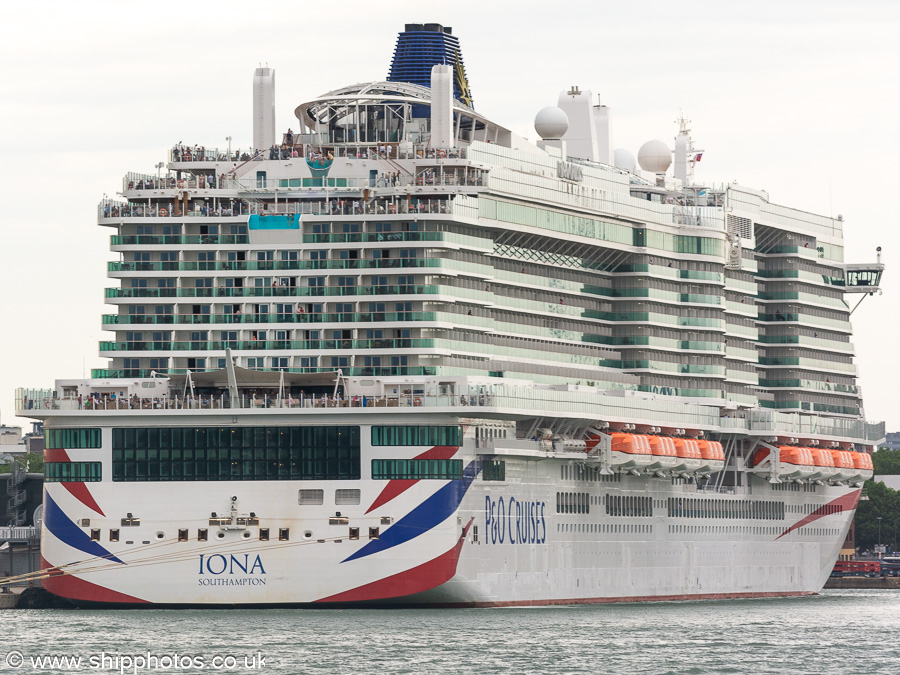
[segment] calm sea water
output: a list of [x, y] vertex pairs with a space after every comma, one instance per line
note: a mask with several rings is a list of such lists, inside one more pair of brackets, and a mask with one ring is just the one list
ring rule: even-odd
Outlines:
[[[310, 610], [134, 611], [26, 610], [0, 612], [0, 670], [12, 672], [4, 658], [11, 649], [12, 667], [20, 654], [23, 662], [16, 672], [95, 672], [430, 673], [439, 672], [472, 673], [516, 672], [527, 673], [803, 673], [896, 672], [900, 665], [900, 591], [828, 591], [811, 598], [533, 608], [442, 610]], [[41, 665], [35, 660], [44, 656], [82, 657], [80, 666]], [[258, 653], [266, 660], [260, 668]]]

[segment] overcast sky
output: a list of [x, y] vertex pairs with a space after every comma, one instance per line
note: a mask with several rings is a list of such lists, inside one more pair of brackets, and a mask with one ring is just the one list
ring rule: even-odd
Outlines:
[[386, 78], [396, 36], [407, 22], [441, 22], [459, 36], [477, 110], [532, 140], [534, 114], [572, 84], [591, 90], [612, 108], [614, 145], [636, 152], [643, 141], [658, 138], [672, 144], [680, 109], [692, 120], [695, 142], [706, 151], [696, 176], [703, 181], [735, 181], [768, 191], [772, 201], [823, 214], [844, 214], [847, 262], [874, 261], [876, 246], [883, 246], [887, 270], [883, 296], [867, 298], [853, 316], [856, 350], [868, 418], [900, 430], [894, 394], [899, 381], [900, 270], [890, 267], [900, 249], [893, 159], [900, 156], [897, 126], [900, 115], [900, 3], [883, 1], [629, 2], [475, 2], [468, 0], [423, 3], [346, 0], [336, 5], [299, 2], [87, 2], [3, 2], [0, 11], [0, 165], [3, 325], [0, 335], [0, 421], [12, 424], [15, 387], [51, 387], [56, 378], [78, 377], [108, 363], [98, 356], [98, 340], [112, 338], [100, 330], [104, 288], [118, 285], [106, 278], [110, 229], [96, 225], [96, 206], [104, 194], [114, 195], [127, 171], [150, 173], [175, 141], [223, 148], [230, 134], [235, 148], [250, 145], [252, 70], [261, 62], [276, 68], [277, 125], [296, 128], [293, 110], [301, 102], [343, 85]]

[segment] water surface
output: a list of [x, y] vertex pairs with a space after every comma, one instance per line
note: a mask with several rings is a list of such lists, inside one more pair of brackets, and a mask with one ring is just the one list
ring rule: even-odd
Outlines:
[[[100, 672], [428, 673], [439, 672], [474, 673], [800, 673], [895, 672], [900, 666], [900, 590], [832, 590], [807, 598], [529, 608], [429, 610], [105, 610], [21, 610], [0, 612], [0, 629], [5, 638], [0, 654], [0, 670], [7, 670], [4, 658], [9, 650], [18, 650], [24, 662], [17, 672]], [[40, 667], [36, 659], [45, 655], [81, 657], [81, 667]], [[171, 665], [177, 654], [183, 667]], [[266, 661], [260, 668], [257, 654]]]

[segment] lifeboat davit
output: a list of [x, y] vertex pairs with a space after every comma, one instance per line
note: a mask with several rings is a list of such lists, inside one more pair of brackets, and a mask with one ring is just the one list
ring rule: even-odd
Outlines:
[[617, 432], [611, 434], [611, 462], [614, 467], [625, 469], [646, 469], [653, 461], [649, 441], [646, 436]]
[[832, 455], [835, 471], [832, 480], [839, 481], [853, 481], [858, 480], [858, 474], [853, 459], [852, 453], [845, 450], [831, 449], [827, 451]]
[[860, 452], [851, 452], [855, 468], [858, 478], [853, 481], [855, 482], [864, 481], [872, 478], [874, 469], [871, 457], [868, 453]]
[[[778, 450], [779, 470], [779, 477], [788, 480], [803, 479], [808, 479], [816, 470], [810, 449], [793, 446], [780, 446]], [[761, 448], [754, 453], [751, 466], [757, 466], [770, 456], [770, 448]], [[766, 467], [760, 471], [765, 474], [771, 472], [771, 467]]]
[[676, 471], [683, 470], [684, 466], [677, 453], [673, 439], [669, 437], [651, 435], [647, 437], [651, 451], [652, 458], [652, 462], [647, 468], [651, 470], [664, 471]]
[[678, 457], [684, 465], [683, 471], [693, 473], [705, 470], [704, 467], [708, 464], [703, 460], [697, 440], [688, 438], [675, 438], [673, 440]]
[[814, 465], [816, 469], [810, 477], [811, 480], [822, 480], [829, 481], [834, 479], [836, 472], [832, 455], [828, 450], [817, 448], [805, 448], [809, 450], [812, 456]]
[[715, 441], [699, 440], [697, 442], [703, 459], [707, 462], [709, 467], [708, 471], [713, 472], [719, 472], [724, 468], [725, 460], [725, 456], [723, 447], [721, 443]]

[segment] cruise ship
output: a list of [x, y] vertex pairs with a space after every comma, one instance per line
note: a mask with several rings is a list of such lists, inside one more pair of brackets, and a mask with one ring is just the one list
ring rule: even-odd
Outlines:
[[110, 363], [87, 379], [57, 380], [52, 388], [17, 390], [17, 414], [42, 420], [46, 431], [41, 580], [46, 589], [81, 606], [494, 606], [792, 596], [818, 593], [838, 556], [885, 425], [865, 421], [851, 338], [851, 308], [879, 289], [882, 263], [845, 262], [842, 220], [773, 203], [765, 191], [699, 178], [701, 156], [684, 116], [673, 125], [674, 142], [650, 140], [634, 152], [614, 147], [611, 109], [577, 86], [562, 90], [555, 104], [535, 111], [535, 143], [477, 112], [457, 35], [440, 24], [408, 24], [398, 37], [387, 80], [342, 87], [295, 106], [296, 121], [275, 128], [274, 70], [259, 67], [253, 77], [253, 144], [245, 150], [176, 144], [154, 173], [126, 173], [116, 195], [99, 203], [98, 224], [110, 230], [112, 253], [100, 352]]

